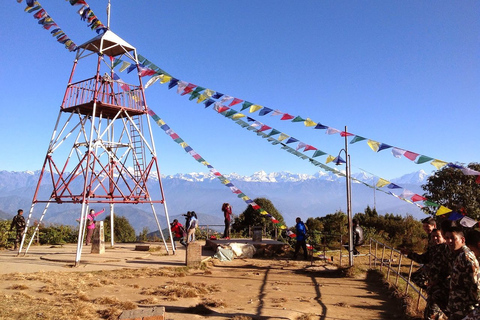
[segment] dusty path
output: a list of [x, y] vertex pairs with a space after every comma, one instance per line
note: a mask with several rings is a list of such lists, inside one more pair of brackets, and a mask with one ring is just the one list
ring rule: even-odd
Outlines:
[[[55, 248], [34, 248], [28, 257], [14, 257], [10, 251], [0, 252], [0, 319], [84, 319], [115, 318], [122, 310], [151, 305], [165, 306], [167, 319], [176, 320], [199, 319], [304, 319], [403, 319], [399, 301], [389, 298], [380, 280], [371, 274], [357, 279], [345, 278], [332, 265], [317, 261], [312, 266], [310, 262], [292, 261], [284, 259], [236, 259], [230, 262], [211, 261], [207, 269], [189, 270], [182, 267], [185, 253], [179, 250], [176, 256], [165, 256], [160, 253], [146, 254], [132, 251], [133, 247], [127, 246], [113, 250], [115, 257], [91, 257], [90, 262], [78, 268], [71, 268], [67, 263], [41, 260], [40, 256], [52, 255]], [[206, 258], [212, 252], [204, 252]]]

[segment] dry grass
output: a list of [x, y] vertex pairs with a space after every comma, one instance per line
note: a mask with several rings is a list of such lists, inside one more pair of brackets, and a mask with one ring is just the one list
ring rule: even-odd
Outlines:
[[[185, 267], [156, 269], [152, 268], [136, 269], [124, 269], [113, 271], [85, 272], [41, 272], [29, 274], [14, 273], [12, 274], [0, 275], [0, 283], [13, 283], [5, 289], [14, 290], [12, 294], [0, 295], [0, 319], [92, 319], [118, 319], [119, 314], [124, 310], [134, 309], [138, 307], [135, 301], [121, 301], [117, 297], [110, 295], [95, 299], [90, 296], [91, 292], [103, 287], [102, 291], [118, 286], [118, 280], [160, 277], [173, 278], [183, 278], [189, 273], [189, 269]], [[209, 292], [217, 291], [217, 288], [203, 284], [179, 283], [174, 282], [167, 288], [158, 288], [154, 294], [161, 295], [174, 299], [181, 297], [197, 297]], [[150, 297], [139, 302], [145, 304], [157, 304], [158, 300], [154, 297]], [[219, 301], [208, 301], [208, 305], [222, 305]], [[139, 285], [134, 283], [127, 286], [140, 290]]]
[[14, 285], [7, 287], [7, 289], [14, 290], [24, 290], [29, 289], [29, 287], [23, 284], [17, 284], [15, 285]]
[[313, 314], [309, 313], [310, 314], [304, 314], [296, 318], [298, 319], [295, 320], [313, 320], [318, 318], [319, 317]]
[[205, 283], [195, 283], [187, 282], [183, 283], [174, 281], [175, 282], [169, 282], [165, 285], [160, 286], [156, 288], [147, 288], [141, 291], [141, 294], [148, 295], [154, 295], [166, 297], [165, 298], [170, 301], [175, 301], [181, 298], [195, 298], [212, 292], [216, 292], [220, 291], [219, 286], [215, 285], [209, 285]]

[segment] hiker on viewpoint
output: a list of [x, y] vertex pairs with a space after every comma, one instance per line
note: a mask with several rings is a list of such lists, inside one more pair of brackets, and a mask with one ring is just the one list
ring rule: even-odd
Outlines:
[[25, 218], [23, 216], [23, 211], [24, 210], [20, 209], [17, 211], [17, 215], [13, 218], [10, 228], [10, 232], [13, 231], [14, 226], [16, 230], [16, 236], [14, 244], [14, 250], [17, 250], [18, 246], [19, 242], [20, 243], [24, 233], [26, 226]]
[[223, 237], [224, 238], [228, 240], [230, 239], [230, 228], [231, 218], [233, 214], [231, 205], [228, 203], [224, 203], [222, 206], [222, 210], [224, 214], [224, 218], [225, 226]]
[[359, 252], [355, 247], [359, 246], [363, 245], [365, 241], [364, 238], [363, 229], [359, 224], [358, 220], [353, 218], [352, 222], [353, 226], [353, 254], [358, 256]]
[[100, 211], [95, 213], [95, 212], [92, 208], [87, 216], [86, 225], [87, 223], [87, 228], [86, 245], [88, 245], [91, 243], [91, 239], [95, 228], [95, 217], [101, 214], [106, 210], [104, 209], [103, 209]]
[[306, 260], [308, 259], [308, 255], [306, 245], [306, 232], [307, 232], [305, 224], [303, 222], [300, 217], [297, 217], [296, 220], [296, 227], [295, 225], [296, 231], [296, 239], [295, 250], [293, 258], [296, 259], [299, 251], [300, 247], [302, 247], [304, 255], [304, 259]]
[[188, 244], [195, 241], [195, 233], [198, 222], [196, 213], [193, 211], [187, 213], [187, 219], [190, 218], [187, 227], [187, 244]]
[[176, 220], [175, 218], [171, 224], [171, 230], [173, 233], [173, 240], [175, 241], [179, 241], [182, 245], [186, 246], [188, 244], [186, 244], [184, 239], [186, 235], [186, 232], [184, 228], [181, 223], [179, 223], [177, 219]]

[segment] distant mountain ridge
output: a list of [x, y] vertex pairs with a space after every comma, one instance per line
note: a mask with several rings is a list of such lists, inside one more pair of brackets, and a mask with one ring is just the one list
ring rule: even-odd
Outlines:
[[[322, 216], [339, 210], [346, 211], [345, 178], [331, 173], [318, 172], [312, 175], [286, 172], [271, 172], [259, 171], [247, 177], [234, 173], [223, 175], [250, 198], [264, 197], [270, 199], [278, 210], [282, 213], [288, 226], [292, 226], [296, 217], [299, 216], [303, 219]], [[229, 202], [234, 207], [234, 214], [239, 214], [245, 210], [247, 205], [227, 188], [211, 173], [197, 173], [193, 172], [171, 175], [162, 175], [162, 181], [171, 222], [175, 218], [183, 221], [182, 213], [193, 210], [199, 214], [200, 224], [223, 224], [223, 217], [220, 209], [223, 202]], [[28, 171], [22, 172], [0, 171], [0, 210], [13, 217], [19, 207], [28, 212], [38, 180], [40, 171]], [[379, 213], [410, 214], [417, 218], [423, 218], [424, 214], [415, 206], [384, 193], [354, 182], [352, 186], [352, 203], [353, 213], [362, 212], [368, 206], [375, 207]], [[126, 216], [138, 234], [145, 226], [151, 231], [156, 230], [156, 222], [148, 205], [115, 205], [116, 214]], [[51, 204], [44, 222], [74, 225], [81, 206], [70, 204]], [[389, 181], [419, 194], [423, 194], [421, 187], [429, 176], [421, 170]], [[158, 199], [160, 195], [157, 182], [158, 177], [155, 172], [150, 178], [149, 184], [153, 199]], [[376, 178], [361, 173], [352, 176], [371, 185], [376, 184]], [[163, 207], [155, 205], [163, 229], [167, 223], [163, 213]], [[36, 204], [33, 218], [38, 219], [43, 209], [42, 204]], [[47, 196], [51, 190], [42, 184], [40, 192]], [[95, 204], [91, 207], [95, 209], [103, 207]], [[0, 218], [5, 218], [3, 213]]]

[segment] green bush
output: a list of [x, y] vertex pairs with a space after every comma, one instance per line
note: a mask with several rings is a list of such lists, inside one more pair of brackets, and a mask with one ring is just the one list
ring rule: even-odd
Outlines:
[[[55, 244], [76, 243], [78, 240], [78, 228], [76, 227], [64, 225], [51, 225], [47, 227], [40, 225], [38, 232], [39, 232], [39, 238], [40, 244], [49, 244], [53, 245]], [[32, 231], [33, 231], [35, 227], [31, 227]]]
[[[124, 242], [122, 243], [134, 242], [137, 240], [134, 229], [129, 222], [128, 219], [122, 216], [115, 216], [114, 221], [114, 238], [115, 242]], [[110, 216], [107, 216], [104, 220], [105, 241], [111, 241], [110, 219]]]

